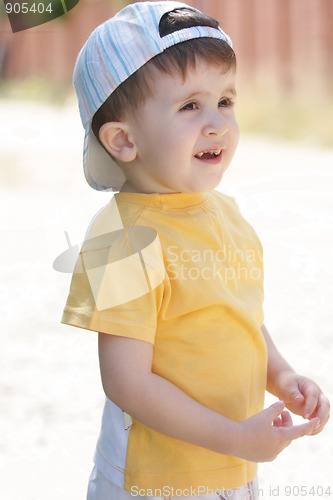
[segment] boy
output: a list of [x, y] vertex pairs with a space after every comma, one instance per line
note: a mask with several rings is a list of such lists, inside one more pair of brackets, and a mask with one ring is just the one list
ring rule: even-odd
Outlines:
[[[120, 191], [92, 222], [78, 259], [62, 322], [99, 332], [99, 353], [102, 382], [107, 398], [88, 491], [88, 500], [128, 499], [133, 497], [222, 499], [257, 498], [257, 462], [273, 460], [295, 438], [320, 432], [328, 420], [329, 402], [315, 382], [296, 374], [275, 348], [263, 323], [263, 278], [261, 245], [254, 231], [242, 217], [234, 200], [214, 190], [219, 183], [235, 152], [239, 134], [233, 107], [235, 95], [235, 56], [230, 39], [219, 27], [217, 21], [182, 3], [164, 2], [142, 2], [128, 6], [94, 31], [79, 55], [74, 73], [74, 81], [85, 131], [84, 168], [88, 183], [96, 189]], [[282, 400], [263, 410], [265, 388]], [[283, 406], [309, 421], [294, 427], [289, 413]]]

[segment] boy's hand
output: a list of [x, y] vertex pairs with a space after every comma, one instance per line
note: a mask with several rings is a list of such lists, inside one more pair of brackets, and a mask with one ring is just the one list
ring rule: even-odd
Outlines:
[[287, 408], [295, 414], [300, 415], [306, 419], [312, 419], [315, 417], [319, 418], [320, 424], [318, 428], [314, 430], [313, 434], [317, 434], [322, 431], [329, 418], [330, 408], [330, 404], [328, 399], [321, 390], [319, 386], [312, 380], [306, 377], [299, 375], [293, 371], [286, 370], [281, 372], [279, 375], [276, 388], [276, 394], [279, 399], [284, 401]]
[[238, 442], [239, 447], [236, 456], [255, 462], [264, 462], [274, 460], [281, 451], [290, 444], [293, 440], [303, 436], [313, 434], [319, 424], [319, 418], [314, 418], [304, 424], [293, 426], [289, 412], [283, 411], [284, 407], [284, 403], [280, 401], [257, 414], [239, 423], [240, 431], [240, 438]]

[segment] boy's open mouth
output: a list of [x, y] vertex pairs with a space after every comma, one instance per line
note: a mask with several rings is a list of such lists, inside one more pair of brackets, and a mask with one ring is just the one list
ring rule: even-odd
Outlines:
[[201, 152], [195, 155], [195, 159], [196, 158], [200, 160], [214, 160], [219, 159], [221, 158], [223, 149], [217, 149], [215, 150], [209, 150]]

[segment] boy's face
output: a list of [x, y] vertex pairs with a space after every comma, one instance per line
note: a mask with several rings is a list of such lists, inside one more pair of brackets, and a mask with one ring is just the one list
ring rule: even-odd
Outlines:
[[180, 192], [191, 193], [208, 191], [215, 188], [220, 182], [224, 173], [232, 159], [239, 140], [239, 130], [234, 113], [235, 83], [235, 69], [230, 69], [226, 74], [223, 68], [212, 65], [202, 60], [198, 60], [195, 69], [188, 69], [186, 81], [177, 73], [173, 76], [158, 73], [154, 83], [154, 91], [152, 97], [148, 97], [143, 105], [135, 115], [126, 119], [129, 126], [130, 135], [137, 149], [137, 154], [132, 166], [135, 170], [135, 174], [126, 184], [126, 190], [145, 193], [165, 193]]

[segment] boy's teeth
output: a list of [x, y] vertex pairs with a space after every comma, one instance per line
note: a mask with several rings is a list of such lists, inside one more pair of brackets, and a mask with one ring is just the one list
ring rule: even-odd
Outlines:
[[195, 156], [200, 157], [201, 157], [205, 154], [209, 153], [210, 154], [215, 154], [213, 155], [218, 156], [220, 154], [221, 150], [207, 150], [207, 151], [199, 153]]

